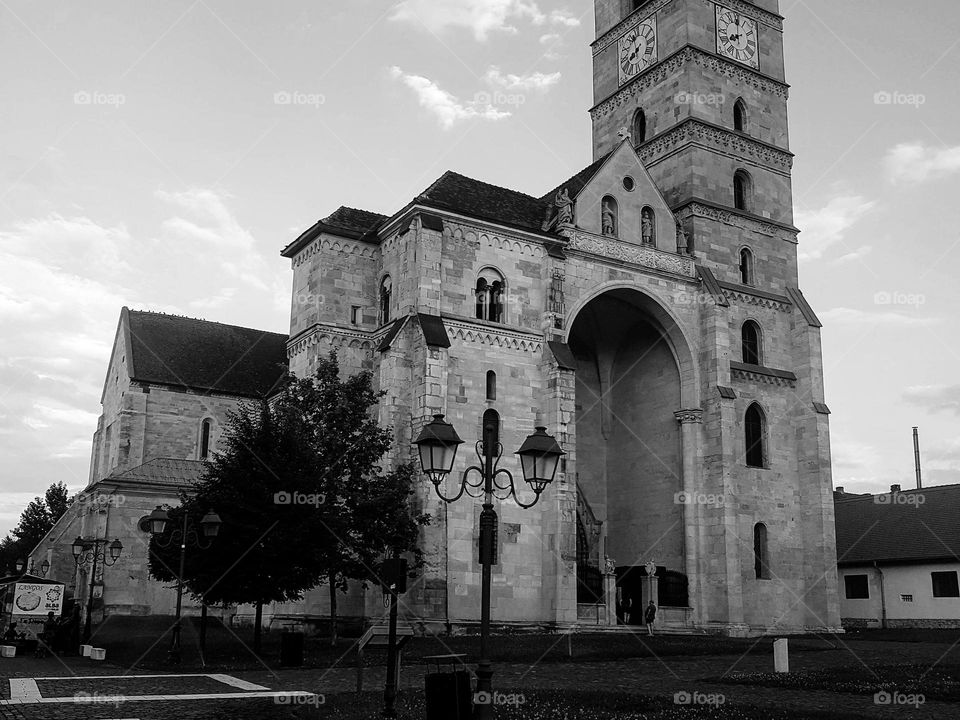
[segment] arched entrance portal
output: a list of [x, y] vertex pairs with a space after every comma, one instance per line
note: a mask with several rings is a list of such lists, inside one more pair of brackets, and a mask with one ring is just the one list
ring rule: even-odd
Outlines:
[[[652, 588], [658, 606], [687, 605], [684, 533], [684, 507], [678, 496], [683, 491], [681, 430], [675, 413], [689, 403], [694, 372], [688, 346], [675, 322], [655, 300], [637, 290], [617, 288], [603, 293], [586, 303], [576, 315], [567, 341], [577, 362], [576, 385], [577, 484], [585, 503], [604, 528], [597, 558], [578, 558], [578, 579], [591, 582], [594, 562], [603, 568], [604, 555], [614, 560], [618, 578], [618, 616], [627, 621], [639, 620]], [[647, 574], [642, 567], [652, 560], [658, 567], [656, 575], [667, 581], [660, 585], [638, 581]]]

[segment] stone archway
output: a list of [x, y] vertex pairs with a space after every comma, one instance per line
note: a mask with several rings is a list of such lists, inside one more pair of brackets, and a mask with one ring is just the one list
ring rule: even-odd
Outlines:
[[[652, 559], [659, 567], [658, 574], [686, 577], [691, 568], [690, 524], [679, 494], [690, 485], [689, 462], [684, 461], [684, 440], [677, 410], [698, 406], [698, 374], [691, 349], [675, 319], [651, 296], [632, 288], [618, 287], [605, 289], [581, 305], [570, 326], [567, 341], [577, 362], [575, 416], [578, 491], [584, 495], [604, 528], [604, 554], [613, 559], [621, 577], [631, 568], [639, 569]], [[629, 585], [622, 585], [621, 594], [634, 594]], [[631, 604], [642, 602], [639, 597], [621, 598]]]

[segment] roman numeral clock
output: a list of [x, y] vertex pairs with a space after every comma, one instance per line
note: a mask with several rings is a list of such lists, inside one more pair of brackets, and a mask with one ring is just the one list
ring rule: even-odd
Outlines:
[[620, 37], [618, 42], [619, 70], [619, 84], [622, 85], [643, 71], [657, 62], [657, 30], [656, 15], [651, 15]]
[[758, 35], [757, 22], [721, 5], [716, 5], [717, 42], [717, 52], [721, 55], [758, 69], [759, 69]]

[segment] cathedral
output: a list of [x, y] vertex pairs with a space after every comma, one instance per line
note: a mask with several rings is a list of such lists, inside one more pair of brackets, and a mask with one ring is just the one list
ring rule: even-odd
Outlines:
[[[591, 165], [537, 197], [448, 172], [390, 216], [341, 206], [282, 249], [293, 271], [291, 325], [284, 351], [291, 373], [308, 375], [319, 358], [336, 349], [344, 372], [371, 370], [383, 396], [380, 423], [395, 430], [390, 462], [415, 459], [414, 439], [435, 414], [443, 414], [465, 441], [446, 487], [449, 495], [472, 459], [469, 449], [490, 417], [499, 423], [503, 465], [519, 476], [513, 451], [542, 423], [566, 451], [555, 480], [531, 510], [509, 500], [498, 503], [497, 565], [493, 567], [492, 616], [494, 624], [555, 627], [630, 624], [650, 598], [658, 604], [663, 625], [673, 630], [744, 635], [836, 630], [840, 628], [828, 416], [824, 396], [819, 321], [798, 287], [798, 229], [794, 227], [782, 23], [777, 0], [596, 0]], [[447, 506], [424, 478], [417, 504], [434, 518], [421, 537], [428, 564], [404, 597], [403, 614], [426, 627], [470, 626], [480, 618], [479, 502], [466, 498]], [[162, 437], [135, 458], [104, 451], [105, 422], [95, 442], [92, 488], [160, 458], [198, 463], [212, 448], [230, 403], [244, 395], [265, 394], [276, 380], [277, 337], [270, 337], [262, 364], [248, 373], [249, 388], [209, 387], [173, 378], [126, 382], [179, 392], [181, 432], [149, 422]], [[274, 617], [324, 618], [327, 589], [319, 588], [299, 603], [273, 607]], [[379, 591], [354, 588], [339, 605], [357, 618], [382, 615]], [[137, 408], [112, 411], [120, 424], [148, 411], [141, 401]], [[106, 589], [102, 593], [107, 611], [128, 612]], [[201, 322], [170, 318], [169, 327]]]

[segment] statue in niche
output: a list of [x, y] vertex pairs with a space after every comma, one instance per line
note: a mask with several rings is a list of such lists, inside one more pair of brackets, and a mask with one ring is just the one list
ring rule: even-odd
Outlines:
[[573, 203], [566, 188], [558, 191], [555, 201], [555, 205], [558, 209], [558, 225], [569, 224], [573, 222]]
[[608, 555], [605, 559], [604, 568], [605, 574], [610, 575], [616, 575], [616, 562], [611, 558]]
[[602, 206], [602, 234], [609, 236], [616, 236], [616, 213], [611, 198], [604, 198]]
[[687, 254], [689, 249], [688, 236], [678, 219], [676, 223], [677, 237], [677, 250], [678, 254]]
[[646, 245], [655, 245], [655, 228], [653, 211], [649, 208], [643, 208], [641, 215], [641, 220], [642, 242]]

